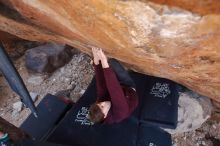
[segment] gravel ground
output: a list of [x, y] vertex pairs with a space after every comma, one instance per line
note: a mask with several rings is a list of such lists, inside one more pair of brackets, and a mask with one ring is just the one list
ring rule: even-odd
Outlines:
[[[70, 62], [63, 67], [58, 69], [52, 74], [35, 74], [28, 72], [25, 66], [24, 60], [24, 56], [15, 61], [15, 65], [23, 79], [29, 91], [38, 95], [38, 99], [36, 102], [37, 105], [41, 99], [48, 93], [53, 94], [57, 93], [59, 91], [68, 89], [71, 90], [71, 98], [75, 103], [85, 91], [93, 76], [93, 69], [90, 63], [90, 57], [84, 54], [75, 54]], [[0, 98], [0, 115], [18, 127], [22, 123], [24, 119], [28, 116], [30, 112], [26, 109], [24, 109], [20, 112], [14, 112], [12, 107], [15, 102], [19, 101], [19, 97], [11, 90], [3, 77], [1, 75], [0, 80], [0, 93], [1, 91]]]

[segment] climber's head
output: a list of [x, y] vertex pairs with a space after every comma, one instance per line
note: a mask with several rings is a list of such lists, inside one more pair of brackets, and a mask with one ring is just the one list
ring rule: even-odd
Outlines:
[[111, 107], [111, 102], [109, 101], [105, 101], [101, 102], [96, 102], [91, 105], [89, 109], [89, 114], [88, 118], [93, 122], [96, 123], [101, 122], [106, 118], [109, 111]]

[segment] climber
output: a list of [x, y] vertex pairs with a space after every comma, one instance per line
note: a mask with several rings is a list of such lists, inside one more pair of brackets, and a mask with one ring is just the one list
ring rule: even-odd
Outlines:
[[8, 134], [6, 133], [4, 133], [0, 131], [0, 146], [14, 146], [9, 138]]
[[96, 95], [97, 99], [96, 102], [91, 105], [89, 109], [89, 113], [88, 117], [92, 122], [97, 123], [101, 123], [108, 124], [117, 123], [127, 118], [134, 110], [138, 104], [138, 98], [136, 92], [135, 85], [128, 73], [121, 65], [117, 60], [113, 59], [109, 59], [109, 64], [107, 58], [101, 49], [92, 47], [93, 58], [93, 64], [95, 69], [96, 87]]

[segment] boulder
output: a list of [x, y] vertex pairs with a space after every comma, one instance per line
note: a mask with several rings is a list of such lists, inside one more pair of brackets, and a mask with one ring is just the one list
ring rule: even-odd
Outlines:
[[210, 118], [212, 110], [212, 105], [211, 101], [208, 97], [202, 96], [196, 93], [189, 91], [188, 92], [184, 92], [180, 93], [179, 101], [178, 104], [179, 104], [178, 109], [178, 121], [177, 128], [173, 130], [171, 129], [164, 129], [168, 132], [172, 134], [177, 134], [186, 132], [194, 130], [200, 128], [203, 123], [206, 122], [207, 119]]
[[[32, 1], [10, 0], [0, 0], [4, 6], [0, 6], [0, 30], [17, 36], [27, 40], [55, 42], [68, 44], [86, 53], [91, 54], [91, 47], [94, 46], [104, 48], [104, 50], [109, 57], [113, 57], [123, 62], [129, 68], [137, 71], [143, 73], [173, 80], [199, 93], [220, 102], [220, 53], [220, 44], [220, 13], [219, 15], [220, 5], [218, 0], [211, 0], [207, 1], [195, 0], [188, 1], [184, 0], [179, 0], [170, 2], [162, 0], [151, 0], [151, 2], [144, 0], [116, 0], [108, 1], [104, 0], [86, 1], [79, 0], [57, 1], [42, 1], [38, 0]], [[2, 8], [8, 6], [11, 8], [5, 9]]]
[[72, 56], [72, 53], [69, 47], [65, 45], [56, 44], [52, 43], [48, 43], [50, 44], [47, 44], [30, 49], [26, 51], [25, 57], [25, 61], [27, 69], [34, 72], [39, 73], [50, 73], [54, 71], [58, 68], [64, 65], [70, 61]]
[[214, 14], [220, 14], [220, 1], [218, 0], [202, 0], [204, 1], [198, 0], [174, 0], [176, 1], [168, 0], [141, 0], [144, 2], [150, 1], [153, 2], [160, 4], [171, 6], [174, 6], [179, 7], [183, 9], [189, 10], [189, 11], [197, 13], [201, 15]]

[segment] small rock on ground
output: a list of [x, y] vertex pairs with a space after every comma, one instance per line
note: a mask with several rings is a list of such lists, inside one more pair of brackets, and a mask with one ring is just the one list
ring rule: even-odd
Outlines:
[[23, 103], [20, 101], [19, 101], [13, 104], [13, 111], [18, 112], [20, 112], [21, 111], [23, 107]]
[[36, 101], [38, 96], [39, 96], [37, 93], [31, 92], [30, 91], [30, 95], [34, 103]]

